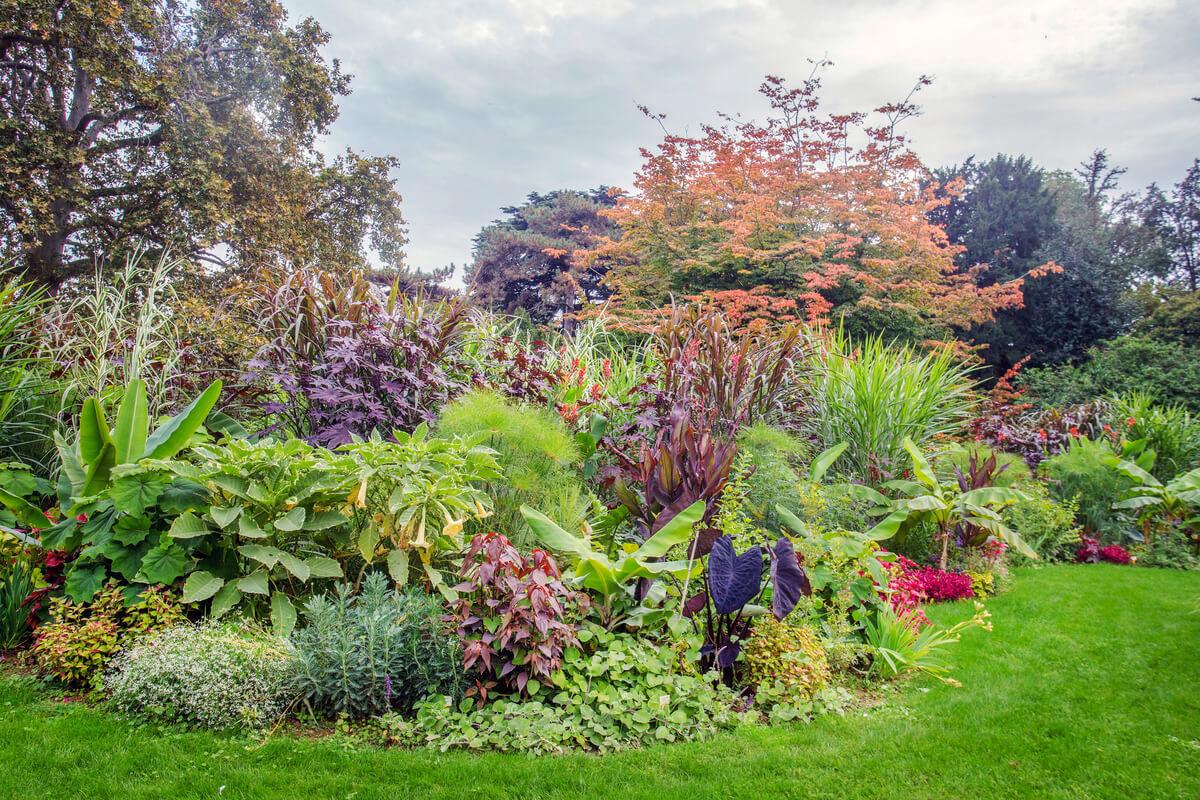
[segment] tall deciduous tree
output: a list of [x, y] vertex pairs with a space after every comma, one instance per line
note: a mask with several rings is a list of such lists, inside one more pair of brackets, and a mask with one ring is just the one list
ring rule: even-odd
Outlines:
[[369, 246], [386, 266], [399, 266], [405, 234], [396, 191], [388, 174], [394, 159], [362, 157], [351, 152], [326, 160], [314, 148], [315, 137], [326, 132], [338, 113], [336, 98], [349, 93], [349, 77], [320, 54], [329, 37], [312, 18], [288, 26], [284, 7], [274, 0], [0, 0], [0, 254], [43, 284], [55, 285], [91, 267], [95, 259], [136, 243], [162, 247], [242, 270], [317, 259], [352, 265], [364, 263]]
[[545, 194], [531, 193], [523, 205], [501, 209], [506, 217], [485, 226], [475, 238], [474, 258], [466, 273], [467, 291], [474, 300], [509, 314], [524, 311], [537, 323], [548, 323], [560, 314], [569, 315], [608, 297], [609, 291], [601, 283], [607, 269], [603, 263], [595, 260], [583, 263], [575, 258], [576, 251], [613, 234], [615, 225], [600, 213], [614, 204], [611, 191], [603, 187], [591, 191], [558, 190]]
[[620, 200], [609, 216], [622, 228], [619, 239], [594, 246], [587, 257], [613, 264], [608, 280], [624, 304], [656, 307], [673, 296], [767, 287], [771, 294], [796, 300], [801, 314], [811, 320], [874, 318], [887, 328], [887, 319], [904, 318], [912, 328], [963, 328], [990, 320], [997, 310], [1021, 303], [1021, 278], [982, 285], [979, 270], [959, 271], [953, 262], [958, 249], [926, 215], [947, 201], [921, 182], [929, 175], [900, 132], [900, 123], [919, 112], [911, 98], [877, 108], [874, 115], [820, 113], [816, 72], [800, 88], [789, 88], [780, 78], [768, 78], [760, 88], [772, 111], [763, 123], [725, 117], [723, 124], [703, 126], [698, 136], [666, 135], [655, 151], [645, 151], [634, 194]]
[[1147, 220], [1157, 233], [1169, 259], [1169, 267], [1159, 276], [1169, 284], [1183, 287], [1192, 292], [1200, 290], [1200, 159], [1196, 159], [1181, 181], [1174, 186], [1170, 194], [1153, 184], [1148, 188], [1143, 204]]

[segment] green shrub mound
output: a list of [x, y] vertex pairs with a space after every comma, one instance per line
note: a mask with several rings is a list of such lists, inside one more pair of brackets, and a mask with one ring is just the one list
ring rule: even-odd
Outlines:
[[461, 649], [456, 639], [444, 630], [443, 607], [438, 598], [419, 591], [395, 592], [381, 573], [368, 574], [358, 595], [351, 594], [351, 587], [343, 583], [333, 597], [313, 596], [304, 606], [305, 625], [291, 636], [298, 658], [297, 684], [302, 703], [313, 714], [326, 717], [347, 716], [358, 720], [393, 710], [409, 712], [415, 703], [431, 693], [460, 697], [464, 687]]
[[159, 721], [217, 730], [233, 728], [261, 728], [273, 724], [287, 711], [293, 698], [297, 666], [295, 652], [286, 640], [257, 629], [231, 623], [175, 626], [147, 638], [116, 657], [104, 679], [112, 707], [120, 711]]

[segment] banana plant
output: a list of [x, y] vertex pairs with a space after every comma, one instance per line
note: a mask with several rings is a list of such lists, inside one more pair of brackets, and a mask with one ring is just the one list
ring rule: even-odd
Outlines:
[[634, 608], [634, 588], [641, 580], [651, 580], [667, 575], [683, 580], [700, 571], [699, 563], [694, 560], [661, 561], [670, 550], [691, 540], [694, 527], [704, 515], [705, 503], [701, 499], [677, 514], [653, 535], [636, 547], [631, 545], [614, 558], [595, 548], [589, 536], [580, 536], [567, 532], [546, 516], [527, 506], [520, 507], [521, 514], [542, 543], [551, 549], [575, 557], [574, 579], [578, 585], [590, 590], [598, 599], [598, 611], [604, 626], [611, 628], [631, 620], [645, 621], [648, 615], [645, 608]]
[[940, 481], [930, 463], [910, 438], [905, 438], [903, 445], [911, 460], [912, 479], [893, 479], [881, 485], [895, 496], [889, 497], [870, 487], [855, 484], [850, 487], [852, 495], [875, 504], [869, 513], [884, 518], [865, 534], [876, 541], [890, 539], [906, 524], [921, 518], [928, 519], [934, 523], [941, 546], [940, 569], [946, 569], [950, 543], [956, 530], [972, 527], [984, 530], [1034, 560], [1038, 556], [1022, 539], [1019, 534], [1006, 527], [997, 509], [1015, 501], [1028, 499], [1024, 493], [1010, 488], [989, 486], [963, 490], [957, 480]]
[[66, 592], [77, 601], [89, 601], [111, 576], [120, 576], [129, 587], [172, 583], [186, 573], [190, 554], [167, 534], [168, 518], [205, 504], [203, 487], [171, 475], [163, 463], [186, 448], [214, 407], [221, 393], [221, 381], [214, 381], [181, 412], [150, 431], [145, 383], [136, 379], [127, 385], [111, 427], [102, 402], [96, 397], [88, 397], [81, 408], [78, 439], [71, 443], [57, 433], [55, 439], [61, 461], [57, 492], [62, 521], [42, 532], [41, 546], [80, 552], [66, 576]]
[[1151, 522], [1155, 516], [1160, 516], [1169, 524], [1178, 524], [1189, 532], [1194, 542], [1200, 541], [1196, 532], [1200, 525], [1200, 467], [1179, 475], [1164, 484], [1139, 464], [1129, 460], [1122, 460], [1117, 465], [1117, 471], [1139, 483], [1124, 493], [1124, 497], [1111, 506], [1118, 510], [1136, 510], [1143, 523], [1143, 537], [1149, 545]]

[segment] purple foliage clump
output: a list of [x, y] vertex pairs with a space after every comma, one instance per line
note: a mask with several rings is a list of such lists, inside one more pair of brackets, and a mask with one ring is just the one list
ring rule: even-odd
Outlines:
[[389, 433], [394, 429], [408, 430], [433, 419], [439, 409], [464, 387], [466, 381], [453, 376], [462, 373], [457, 346], [466, 316], [465, 306], [457, 301], [434, 302], [392, 294], [387, 296], [365, 281], [336, 284], [324, 277], [295, 279], [275, 295], [272, 322], [275, 334], [247, 365], [251, 378], [275, 388], [278, 395], [264, 406], [275, 426], [318, 445], [334, 447], [377, 430]]

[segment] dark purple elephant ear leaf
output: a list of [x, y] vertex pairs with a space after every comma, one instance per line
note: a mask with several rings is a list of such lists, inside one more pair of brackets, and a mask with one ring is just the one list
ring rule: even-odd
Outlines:
[[802, 595], [812, 595], [811, 585], [800, 563], [791, 541], [785, 537], [781, 537], [775, 545], [771, 562], [771, 578], [773, 589], [772, 609], [776, 618], [782, 621], [793, 609]]
[[759, 546], [755, 545], [739, 556], [735, 554], [731, 538], [723, 536], [714, 541], [708, 564], [708, 573], [709, 590], [718, 614], [734, 614], [759, 593], [762, 575], [762, 553]]
[[682, 613], [685, 618], [690, 618], [703, 609], [708, 600], [708, 596], [706, 592], [702, 591], [685, 601], [682, 608]]
[[733, 666], [740, 652], [740, 644], [732, 642], [728, 642], [718, 648], [716, 661], [717, 665], [720, 669], [727, 669]]

